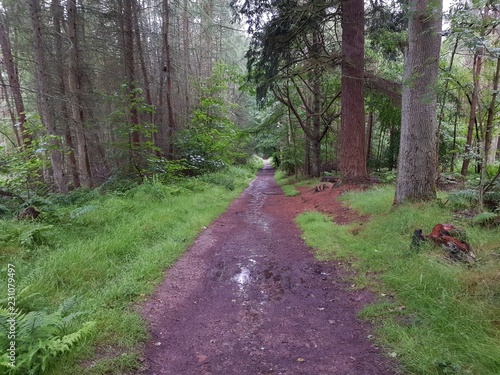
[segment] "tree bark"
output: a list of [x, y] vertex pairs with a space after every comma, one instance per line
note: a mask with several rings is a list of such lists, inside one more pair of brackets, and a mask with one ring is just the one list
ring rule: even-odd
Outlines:
[[[444, 111], [446, 104], [446, 102], [448, 91], [449, 82], [448, 78], [445, 82], [445, 87], [444, 87], [438, 119], [436, 142], [436, 148], [437, 166], [439, 166], [439, 152], [441, 133], [442, 122], [444, 115]], [[449, 64], [446, 71], [450, 73], [453, 67], [454, 59], [456, 54], [460, 37], [457, 36], [451, 55]]]
[[342, 51], [343, 55], [342, 70], [342, 90], [341, 119], [342, 126], [341, 131], [341, 150], [340, 171], [343, 183], [361, 183], [366, 181], [368, 177], [366, 162], [365, 121], [364, 95], [364, 0], [343, 0], [342, 5]]
[[128, 109], [130, 129], [130, 137], [129, 142], [131, 162], [133, 166], [140, 175], [142, 172], [141, 168], [142, 162], [140, 152], [141, 142], [139, 128], [139, 122], [136, 97], [137, 96], [135, 83], [136, 79], [135, 72], [134, 45], [134, 33], [132, 13], [134, 9], [132, 0], [124, 0], [123, 5], [123, 58], [127, 83]]
[[84, 123], [85, 118], [82, 106], [82, 80], [80, 66], [81, 57], [80, 55], [79, 30], [77, 8], [76, 0], [69, 0], [67, 3], [67, 9], [68, 23], [67, 30], [68, 38], [72, 44], [69, 53], [68, 89], [70, 99], [71, 117], [76, 137], [77, 163], [79, 178], [81, 187], [89, 189], [93, 186], [89, 162], [87, 139]]
[[81, 187], [77, 164], [73, 139], [70, 126], [70, 116], [66, 98], [67, 97], [65, 60], [63, 54], [62, 30], [63, 28], [64, 11], [62, 6], [60, 0], [52, 0], [51, 8], [54, 28], [55, 42], [55, 54], [56, 60], [59, 64], [57, 71], [57, 74], [59, 82], [59, 91], [58, 110], [64, 124], [64, 136], [67, 149], [67, 162], [73, 181], [73, 187], [77, 188]]
[[436, 113], [437, 99], [436, 86], [438, 74], [441, 39], [442, 1], [416, 0], [410, 6], [409, 36], [408, 45], [405, 55], [402, 103], [402, 121], [397, 181], [394, 204], [400, 204], [407, 201], [422, 201], [434, 199], [436, 195], [436, 187], [435, 183], [437, 169], [436, 160]]
[[473, 82], [474, 86], [471, 101], [471, 106], [469, 118], [468, 129], [466, 141], [465, 150], [466, 155], [463, 161], [461, 172], [462, 176], [467, 176], [469, 164], [470, 164], [470, 158], [467, 154], [472, 151], [472, 142], [474, 130], [474, 126], [476, 121], [476, 112], [479, 100], [479, 80], [482, 68], [482, 59], [483, 47], [478, 47], [475, 54], [474, 58], [473, 75]]
[[493, 78], [492, 95], [489, 107], [484, 139], [484, 159], [483, 164], [485, 169], [487, 165], [489, 160], [490, 149], [492, 148], [492, 140], [494, 124], [494, 119], [496, 111], [497, 99], [499, 86], [500, 74], [500, 58], [497, 58], [496, 70]]
[[366, 143], [367, 141], [367, 154], [366, 158], [368, 162], [369, 161], [371, 157], [372, 151], [372, 139], [373, 135], [374, 119], [374, 115], [373, 111], [370, 111], [368, 117], [368, 123], [367, 138]]
[[14, 111], [10, 102], [10, 94], [6, 84], [3, 78], [2, 74], [0, 74], [0, 85], [2, 89], [2, 93], [0, 95], [3, 95], [9, 116], [11, 121], [12, 127], [15, 137], [15, 142], [8, 137], [8, 136], [4, 134], [5, 137], [10, 140], [10, 141], [15, 148], [19, 148], [22, 147], [23, 143], [17, 127], [17, 120]]
[[49, 138], [50, 154], [53, 176], [57, 191], [64, 194], [68, 191], [64, 174], [64, 170], [63, 159], [55, 125], [55, 117], [50, 104], [49, 79], [49, 71], [46, 60], [44, 46], [43, 31], [41, 17], [41, 10], [39, 0], [28, 0], [29, 10], [30, 8], [31, 23], [33, 35], [33, 46], [35, 54], [35, 71], [37, 87], [37, 103], [41, 118]]
[[190, 45], [190, 30], [189, 21], [188, 4], [189, 4], [188, 0], [183, 0], [183, 42], [183, 51], [184, 67], [183, 80], [185, 107], [185, 123], [187, 124], [189, 120], [190, 112], [190, 99], [189, 90], [190, 86], [189, 77], [191, 70]]
[[26, 148], [30, 146], [32, 142], [32, 136], [25, 130], [26, 117], [24, 103], [17, 69], [12, 52], [7, 28], [5, 23], [1, 20], [0, 25], [0, 45], [2, 52], [4, 65], [8, 76], [10, 88], [14, 102], [14, 104], [16, 111], [17, 121], [14, 126], [16, 133], [20, 133], [23, 148]]
[[172, 158], [174, 153], [173, 146], [173, 137], [176, 127], [173, 106], [173, 84], [172, 75], [173, 77], [172, 62], [170, 40], [170, 7], [169, 0], [163, 0], [163, 45], [165, 57], [165, 62], [164, 73], [166, 76], [166, 98], [168, 122], [167, 127], [167, 157]]

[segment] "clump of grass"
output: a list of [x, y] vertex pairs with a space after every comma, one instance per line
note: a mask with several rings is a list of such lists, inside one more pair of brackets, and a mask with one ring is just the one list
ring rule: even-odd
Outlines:
[[[193, 179], [165, 185], [153, 178], [140, 185], [132, 185], [127, 189], [114, 190], [105, 195], [79, 192], [66, 199], [55, 200], [57, 213], [50, 217], [50, 225], [38, 220], [33, 222], [1, 221], [0, 256], [3, 264], [10, 263], [16, 266], [16, 280], [19, 290], [28, 286], [33, 297], [24, 302], [26, 310], [53, 310], [70, 296], [78, 296], [79, 306], [95, 324], [95, 329], [80, 343], [74, 346], [70, 354], [60, 358], [44, 373], [62, 375], [77, 374], [125, 374], [138, 369], [141, 345], [147, 337], [145, 324], [134, 306], [146, 297], [162, 279], [165, 271], [179, 258], [201, 230], [225, 210], [227, 206], [247, 185], [254, 175], [253, 171], [239, 167], [204, 179]], [[6, 286], [6, 272], [1, 272], [0, 282]]]
[[[375, 321], [377, 326], [377, 340], [399, 359], [410, 373], [426, 375], [451, 374], [469, 374], [496, 375], [500, 373], [500, 328], [498, 324], [500, 313], [500, 275], [498, 271], [500, 267], [500, 233], [495, 230], [473, 226], [452, 216], [450, 212], [434, 203], [405, 205], [392, 209], [394, 191], [392, 187], [377, 187], [368, 191], [347, 193], [342, 196], [344, 203], [364, 214], [371, 215], [368, 223], [339, 226], [319, 213], [306, 213], [296, 219], [303, 230], [307, 243], [317, 249], [320, 259], [347, 259], [358, 274], [353, 279], [355, 284], [368, 285], [380, 296], [377, 303], [366, 308], [360, 315]], [[418, 251], [410, 250], [411, 237], [415, 229], [422, 228], [425, 233], [429, 233], [434, 225], [441, 222], [453, 222], [465, 228], [470, 243], [479, 260], [473, 267], [449, 260], [441, 249], [431, 245], [425, 246]]]
[[282, 189], [285, 196], [295, 196], [301, 193], [295, 188], [298, 186], [313, 186], [317, 183], [317, 179], [296, 178], [293, 176], [288, 176], [283, 170], [278, 170], [274, 175], [275, 180]]

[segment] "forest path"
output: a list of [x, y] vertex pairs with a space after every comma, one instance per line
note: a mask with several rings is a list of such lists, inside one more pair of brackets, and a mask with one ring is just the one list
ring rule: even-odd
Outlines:
[[[267, 165], [247, 188], [211, 226], [201, 233], [190, 249], [167, 273], [164, 281], [142, 310], [144, 318], [149, 321], [152, 338], [146, 347], [143, 375], [167, 375], [258, 375], [262, 374], [313, 375], [363, 375], [396, 374], [390, 363], [368, 339], [370, 325], [357, 319], [356, 314], [372, 297], [367, 291], [348, 291], [341, 279], [341, 272], [332, 265], [316, 261], [311, 250], [303, 242], [294, 220], [297, 213], [307, 207], [307, 198], [294, 199], [285, 197], [273, 177], [274, 171]], [[341, 220], [347, 210], [334, 199], [338, 192], [327, 198]]]

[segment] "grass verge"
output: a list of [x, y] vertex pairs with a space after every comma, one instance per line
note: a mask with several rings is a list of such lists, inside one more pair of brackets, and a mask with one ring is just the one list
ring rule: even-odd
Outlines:
[[290, 197], [295, 196], [301, 193], [295, 188], [298, 186], [312, 186], [317, 183], [317, 179], [312, 179], [296, 178], [293, 176], [287, 176], [286, 173], [280, 170], [277, 170], [274, 177], [277, 184], [281, 187], [283, 191], [285, 196], [289, 196]]
[[[409, 374], [435, 375], [450, 374], [499, 375], [500, 371], [500, 233], [498, 229], [484, 229], [458, 217], [454, 217], [450, 211], [435, 204], [420, 204], [404, 205], [392, 211], [393, 187], [377, 187], [368, 191], [347, 193], [341, 198], [346, 204], [362, 213], [371, 215], [368, 223], [354, 223], [348, 226], [336, 226], [330, 219], [318, 213], [310, 212], [299, 216], [297, 220], [302, 229], [306, 242], [317, 250], [318, 257], [323, 260], [342, 259], [353, 267], [357, 274], [349, 281], [358, 287], [369, 287], [378, 294], [378, 301], [360, 312], [360, 316], [375, 322], [377, 342], [398, 359]], [[428, 234], [434, 225], [443, 222], [457, 224], [465, 229], [478, 260], [472, 267], [448, 260], [441, 249], [430, 245], [415, 251], [409, 249], [414, 229], [421, 228]]]
[[[140, 366], [141, 346], [148, 337], [145, 325], [136, 308], [163, 278], [164, 270], [173, 264], [206, 226], [225, 210], [228, 205], [248, 184], [255, 172], [240, 168], [231, 168], [227, 171], [165, 186], [154, 179], [132, 189], [116, 190], [101, 197], [98, 192], [75, 192], [48, 206], [39, 219], [32, 222], [0, 220], [0, 258], [2, 266], [0, 277], [1, 285], [7, 285], [8, 272], [7, 265], [15, 267], [16, 308], [26, 312], [54, 312], [71, 297], [76, 301], [65, 313], [47, 315], [60, 320], [45, 323], [44, 332], [33, 330], [31, 334], [35, 340], [49, 342], [53, 339], [45, 334], [48, 328], [55, 332], [76, 332], [85, 322], [92, 323], [93, 329], [62, 357], [52, 346], [37, 347], [35, 343], [29, 343], [31, 352], [37, 351], [36, 357], [47, 362], [44, 374], [64, 375], [77, 374], [133, 374]], [[18, 347], [17, 364], [30, 355], [25, 348]], [[3, 349], [8, 347], [7, 337], [1, 336], [0, 343]], [[26, 370], [11, 370], [11, 374], [27, 374]], [[71, 319], [73, 326], [61, 324]]]

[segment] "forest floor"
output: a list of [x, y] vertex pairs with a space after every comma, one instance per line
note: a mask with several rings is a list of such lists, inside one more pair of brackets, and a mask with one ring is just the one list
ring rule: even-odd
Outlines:
[[202, 232], [184, 256], [167, 272], [165, 280], [142, 308], [142, 315], [148, 321], [152, 339], [146, 345], [142, 374], [153, 375], [167, 374], [172, 375], [258, 375], [262, 374], [313, 375], [358, 375], [397, 374], [397, 364], [391, 362], [370, 340], [370, 324], [357, 318], [357, 313], [375, 297], [367, 290], [352, 290], [346, 281], [346, 267], [338, 263], [317, 261], [311, 249], [305, 245], [294, 219], [301, 212], [315, 210], [328, 214], [340, 225], [360, 218], [356, 213], [343, 206], [336, 199], [346, 187], [331, 189], [316, 193], [310, 188], [300, 188], [301, 194], [294, 197], [285, 197], [273, 178], [274, 172], [268, 165], [221, 216]]

